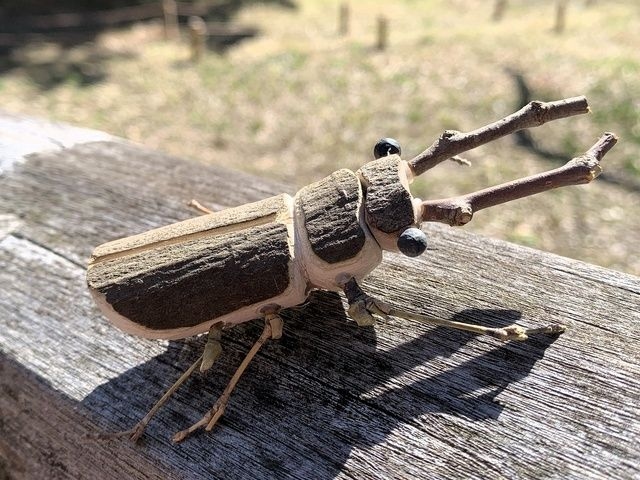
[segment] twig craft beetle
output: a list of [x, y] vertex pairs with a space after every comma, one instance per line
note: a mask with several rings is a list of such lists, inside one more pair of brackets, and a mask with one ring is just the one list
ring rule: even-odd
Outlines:
[[206, 371], [221, 353], [221, 330], [261, 316], [265, 321], [264, 330], [235, 373], [221, 397], [200, 421], [173, 437], [178, 442], [201, 427], [211, 430], [222, 414], [239, 377], [265, 341], [282, 336], [282, 321], [278, 311], [303, 303], [313, 288], [344, 292], [349, 302], [348, 314], [360, 325], [373, 325], [376, 316], [392, 316], [495, 336], [504, 340], [523, 340], [535, 333], [561, 334], [565, 327], [556, 324], [528, 330], [514, 324], [504, 328], [491, 328], [432, 318], [399, 310], [364, 293], [357, 284], [382, 261], [382, 250], [398, 251], [413, 258], [426, 250], [426, 235], [418, 228], [425, 220], [463, 226], [480, 209], [562, 186], [588, 183], [601, 172], [599, 162], [617, 141], [615, 135], [606, 132], [584, 155], [574, 158], [560, 168], [459, 197], [426, 201], [413, 198], [408, 187], [413, 178], [443, 161], [502, 136], [549, 121], [588, 112], [587, 101], [583, 96], [549, 103], [533, 102], [510, 116], [469, 133], [446, 131], [425, 151], [408, 162], [400, 159], [400, 146], [393, 139], [383, 139], [374, 147], [374, 159], [355, 172], [344, 169], [302, 189], [293, 197], [285, 194], [215, 213], [198, 206], [207, 214], [96, 247], [88, 265], [87, 280], [91, 293], [104, 314], [123, 331], [149, 338], [177, 339], [208, 332], [208, 340], [203, 353], [128, 434], [136, 441], [155, 412], [197, 367]]

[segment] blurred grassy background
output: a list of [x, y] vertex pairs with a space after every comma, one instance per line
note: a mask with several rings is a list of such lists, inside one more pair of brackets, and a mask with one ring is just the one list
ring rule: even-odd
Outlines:
[[[420, 198], [436, 198], [462, 193], [555, 167], [587, 149], [605, 129], [617, 133], [622, 139], [602, 163], [610, 180], [600, 179], [591, 185], [563, 189], [479, 213], [465, 229], [640, 275], [638, 208], [640, 204], [640, 6], [636, 0], [569, 1], [565, 32], [553, 33], [556, 1], [511, 0], [501, 22], [491, 21], [493, 2], [477, 0], [407, 0], [395, 2], [351, 1], [350, 34], [337, 35], [339, 1], [297, 0], [295, 9], [256, 4], [243, 9], [233, 19], [239, 24], [257, 26], [261, 34], [222, 53], [208, 52], [197, 65], [189, 61], [188, 41], [164, 41], [159, 21], [98, 35], [93, 43], [65, 49], [50, 43], [31, 44], [12, 52], [12, 65], [0, 78], [0, 101], [3, 109], [103, 130], [179, 156], [244, 170], [302, 186], [343, 167], [355, 169], [370, 158], [373, 145], [382, 135], [399, 139], [407, 160], [433, 142], [444, 129], [471, 130], [517, 110], [521, 97], [515, 80], [524, 79], [533, 99], [550, 100], [585, 94], [593, 110], [591, 115], [558, 121], [530, 131], [542, 155], [518, 145], [509, 137], [463, 155], [473, 163], [468, 168], [449, 161], [426, 173], [412, 189]], [[379, 14], [389, 19], [389, 47], [384, 51], [375, 50], [375, 26]]]

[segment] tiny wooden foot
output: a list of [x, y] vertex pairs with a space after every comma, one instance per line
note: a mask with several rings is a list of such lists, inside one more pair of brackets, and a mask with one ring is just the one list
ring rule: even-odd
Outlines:
[[391, 316], [427, 324], [447, 327], [454, 329], [468, 331], [483, 335], [489, 335], [504, 341], [516, 340], [524, 341], [531, 335], [543, 333], [553, 335], [561, 334], [566, 330], [565, 326], [558, 324], [551, 324], [541, 327], [528, 329], [515, 324], [499, 328], [494, 328], [454, 321], [435, 318], [398, 309], [380, 300], [365, 294], [352, 277], [344, 286], [344, 290], [350, 305], [348, 313], [359, 325], [372, 325], [375, 321], [374, 315], [378, 315], [384, 318]]
[[378, 307], [375, 300], [364, 292], [357, 283], [353, 277], [348, 282], [344, 284], [343, 289], [349, 304], [348, 315], [360, 326], [370, 326], [375, 324], [376, 320], [374, 314], [387, 318], [387, 314]]
[[245, 357], [220, 397], [206, 414], [197, 422], [188, 428], [179, 432], [174, 435], [173, 440], [176, 443], [181, 441], [197, 430], [204, 427], [206, 431], [210, 431], [221, 417], [225, 410], [231, 395], [243, 373], [262, 346], [269, 339], [278, 339], [282, 334], [282, 319], [276, 314], [267, 314], [265, 317], [265, 325], [262, 333]]
[[204, 214], [209, 214], [214, 213], [213, 211], [203, 206], [201, 203], [194, 199], [193, 199], [188, 202], [188, 206], [193, 208]]
[[202, 361], [200, 365], [200, 372], [204, 372], [210, 369], [215, 362], [220, 356], [222, 352], [221, 337], [221, 333], [225, 325], [225, 324], [221, 322], [213, 325], [209, 331], [207, 341], [203, 350]]

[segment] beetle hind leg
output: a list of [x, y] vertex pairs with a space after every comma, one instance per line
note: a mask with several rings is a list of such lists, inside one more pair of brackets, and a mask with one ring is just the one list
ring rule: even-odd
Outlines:
[[230, 396], [239, 380], [251, 361], [266, 341], [270, 339], [277, 339], [281, 337], [283, 321], [281, 317], [274, 313], [270, 313], [265, 316], [265, 323], [263, 331], [250, 350], [236, 371], [222, 394], [209, 411], [197, 422], [190, 427], [175, 434], [173, 438], [173, 442], [179, 442], [183, 440], [198, 429], [203, 428], [207, 431], [211, 431], [217, 422], [223, 414], [228, 403]]
[[204, 350], [202, 354], [195, 361], [152, 407], [142, 420], [141, 420], [131, 429], [117, 435], [127, 436], [134, 442], [138, 441], [142, 435], [146, 427], [152, 418], [157, 412], [168, 400], [175, 392], [190, 376], [199, 365], [201, 373], [210, 368], [223, 351], [220, 342], [221, 332], [224, 327], [224, 323], [216, 323], [210, 328]]
[[361, 326], [374, 325], [376, 315], [386, 318], [391, 316], [431, 325], [443, 326], [454, 329], [468, 331], [479, 334], [492, 336], [504, 341], [516, 340], [523, 341], [533, 334], [560, 334], [566, 330], [565, 326], [558, 324], [551, 324], [537, 328], [528, 329], [515, 324], [504, 327], [494, 328], [449, 320], [435, 318], [398, 309], [364, 293], [353, 277], [342, 286], [349, 303], [348, 314]]

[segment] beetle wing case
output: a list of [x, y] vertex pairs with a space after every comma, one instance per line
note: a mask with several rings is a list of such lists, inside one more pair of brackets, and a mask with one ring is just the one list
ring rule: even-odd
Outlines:
[[271, 305], [286, 307], [297, 305], [305, 301], [307, 282], [299, 265], [294, 259], [292, 205], [291, 197], [285, 194], [257, 202], [195, 218], [101, 245], [95, 249], [89, 263], [87, 281], [94, 298], [105, 315], [120, 328], [127, 332], [149, 338], [177, 339], [205, 332], [216, 322], [237, 323], [261, 316], [261, 308]]

